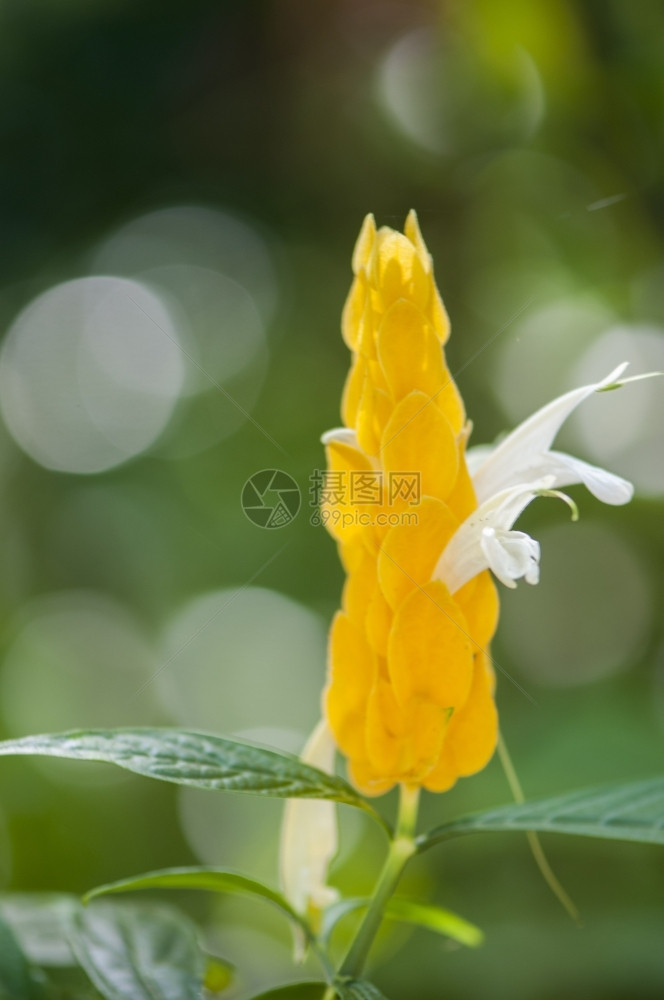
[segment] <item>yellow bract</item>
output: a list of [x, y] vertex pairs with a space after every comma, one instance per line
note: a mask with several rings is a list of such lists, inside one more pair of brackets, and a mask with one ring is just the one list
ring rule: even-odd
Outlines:
[[388, 228], [376, 229], [372, 215], [366, 217], [353, 254], [354, 279], [342, 317], [342, 334], [353, 356], [342, 400], [342, 420], [355, 437], [346, 434], [327, 442], [328, 470], [339, 478], [365, 473], [387, 479], [417, 473], [417, 497], [383, 494], [379, 500], [349, 494], [347, 481], [335, 496], [331, 484], [322, 502], [328, 528], [338, 542], [347, 577], [342, 607], [331, 628], [328, 684], [325, 695], [325, 714], [340, 750], [348, 757], [351, 779], [365, 794], [381, 794], [399, 782], [441, 791], [487, 765], [497, 741], [497, 717], [493, 698], [494, 678], [487, 650], [498, 620], [498, 598], [488, 570], [480, 574], [454, 594], [432, 576], [439, 557], [462, 521], [478, 506], [465, 460], [467, 429], [463, 403], [445, 362], [443, 347], [449, 334], [449, 322], [434, 281], [432, 263], [413, 212], [409, 213], [403, 234]]

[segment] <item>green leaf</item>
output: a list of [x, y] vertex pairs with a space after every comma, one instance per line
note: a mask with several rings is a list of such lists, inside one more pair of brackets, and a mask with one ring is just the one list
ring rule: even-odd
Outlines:
[[[479, 928], [453, 912], [431, 904], [416, 903], [394, 896], [386, 905], [384, 912], [385, 918], [412, 924], [441, 934], [469, 947], [476, 947], [482, 944], [484, 939], [483, 933]], [[325, 911], [320, 938], [322, 943], [327, 943], [337, 923], [350, 912], [367, 908], [371, 900], [367, 898], [346, 898], [334, 904]]]
[[71, 943], [79, 962], [105, 1000], [200, 1000], [205, 972], [205, 959], [198, 944], [194, 926], [184, 917], [169, 910], [138, 907], [133, 908], [101, 903], [75, 913], [71, 929]]
[[319, 937], [322, 943], [327, 945], [332, 934], [338, 922], [348, 914], [356, 911], [360, 909], [366, 909], [371, 901], [369, 897], [346, 897], [332, 904], [324, 910], [322, 917], [322, 922]]
[[41, 991], [34, 979], [27, 960], [21, 949], [12, 929], [6, 922], [0, 920], [0, 1000], [34, 1000], [41, 995]]
[[174, 729], [129, 729], [78, 731], [32, 736], [0, 743], [0, 755], [34, 755], [108, 762], [142, 775], [180, 784], [211, 789], [281, 797], [302, 797], [334, 800], [360, 808], [380, 819], [371, 806], [354, 791], [342, 778], [324, 773], [291, 755], [212, 735]]
[[28, 960], [36, 965], [63, 967], [76, 965], [76, 960], [69, 943], [67, 928], [73, 912], [80, 904], [76, 898], [70, 895], [51, 893], [10, 893], [0, 896], [0, 915], [10, 926]]
[[390, 919], [408, 923], [436, 932], [469, 947], [478, 947], [483, 943], [484, 935], [480, 928], [469, 922], [460, 916], [446, 909], [430, 904], [417, 903], [398, 898], [392, 898], [386, 908], [385, 915]]
[[277, 891], [256, 880], [223, 868], [189, 867], [158, 870], [134, 877], [103, 885], [92, 890], [83, 898], [85, 902], [102, 895], [145, 889], [190, 889], [249, 894], [258, 896], [269, 901], [296, 922], [302, 923], [300, 916], [296, 913], [285, 898]]
[[510, 805], [460, 818], [443, 825], [418, 838], [418, 848], [421, 852], [456, 835], [486, 831], [527, 831], [561, 833], [664, 845], [664, 775], [636, 782], [577, 791], [551, 798]]
[[253, 998], [253, 1000], [323, 1000], [327, 987], [325, 983], [313, 982], [300, 982], [276, 988]]
[[334, 987], [340, 1000], [386, 1000], [383, 994], [371, 983], [365, 980], [351, 979], [353, 980], [335, 980]]

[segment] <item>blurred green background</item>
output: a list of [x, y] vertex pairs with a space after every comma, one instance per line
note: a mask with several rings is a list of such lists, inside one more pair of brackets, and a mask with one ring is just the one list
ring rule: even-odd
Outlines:
[[[316, 720], [325, 666], [325, 632], [340, 595], [342, 575], [331, 539], [309, 523], [308, 477], [323, 462], [319, 434], [336, 423], [348, 357], [338, 332], [355, 236], [366, 211], [395, 227], [416, 207], [454, 330], [447, 352], [475, 427], [473, 443], [488, 441], [555, 395], [630, 360], [632, 373], [664, 368], [664, 11], [659, 1], [471, 0], [443, 3], [388, 0], [0, 0], [0, 316], [5, 340], [0, 357], [1, 726], [6, 737], [75, 727], [173, 723], [238, 735], [297, 751]], [[655, 380], [590, 400], [561, 435], [565, 447], [634, 480], [638, 497], [625, 509], [605, 508], [578, 489], [581, 521], [572, 526], [562, 505], [544, 500], [521, 521], [542, 542], [542, 584], [506, 593], [495, 653], [500, 668], [498, 699], [506, 739], [529, 796], [657, 773], [664, 757], [664, 651], [661, 620], [664, 480], [664, 388]], [[393, 932], [377, 946], [375, 979], [393, 999], [648, 1000], [664, 995], [664, 852], [652, 847], [560, 838], [544, 841], [554, 867], [581, 910], [584, 926], [578, 930], [546, 888], [520, 835], [456, 841], [413, 864], [404, 887], [456, 909], [485, 929], [488, 941], [478, 953], [450, 949], [425, 933]], [[279, 803], [174, 789], [92, 765], [3, 760], [0, 770], [0, 872], [6, 889], [74, 891], [159, 866], [211, 861], [275, 880]], [[291, 977], [288, 931], [258, 903], [182, 897], [217, 951], [240, 966], [232, 998]], [[304, 496], [299, 517], [281, 530], [259, 531], [241, 512], [240, 494], [246, 478], [263, 468], [282, 468], [298, 480]], [[336, 883], [354, 893], [369, 890], [383, 848], [360, 817], [345, 815]], [[483, 774], [424, 804], [423, 822], [508, 800], [509, 790], [496, 760]]]

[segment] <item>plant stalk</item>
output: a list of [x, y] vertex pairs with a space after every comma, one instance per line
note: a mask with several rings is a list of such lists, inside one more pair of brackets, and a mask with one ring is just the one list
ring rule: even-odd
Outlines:
[[386, 903], [394, 893], [406, 863], [416, 851], [414, 841], [419, 793], [419, 787], [401, 785], [398, 817], [395, 837], [391, 844], [368, 909], [341, 965], [339, 975], [343, 977], [355, 977], [359, 975], [383, 918]]

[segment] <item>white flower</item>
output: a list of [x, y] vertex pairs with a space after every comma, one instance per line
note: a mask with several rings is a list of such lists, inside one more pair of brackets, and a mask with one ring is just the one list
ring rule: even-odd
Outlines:
[[517, 518], [531, 501], [538, 495], [558, 495], [576, 508], [560, 489], [581, 482], [600, 500], [610, 504], [626, 504], [633, 495], [633, 486], [622, 478], [567, 454], [550, 450], [561, 425], [578, 405], [595, 392], [622, 385], [620, 377], [627, 366], [623, 364], [598, 383], [572, 390], [548, 404], [526, 420], [494, 448], [482, 447], [468, 451], [468, 459], [479, 506], [461, 525], [442, 553], [434, 572], [434, 579], [442, 579], [453, 593], [476, 575], [488, 568], [508, 587], [516, 586], [515, 581], [521, 578], [534, 585], [539, 581], [539, 544], [526, 533], [511, 530]]
[[445, 548], [434, 571], [433, 578], [442, 580], [453, 594], [479, 573], [489, 567], [506, 586], [515, 587], [515, 580], [524, 576], [529, 583], [538, 583], [539, 544], [525, 533], [510, 530], [518, 517], [535, 496], [552, 491], [554, 476], [548, 476], [531, 483], [520, 484], [501, 491], [477, 508], [461, 525]]
[[532, 482], [550, 474], [554, 477], [553, 488], [560, 488], [583, 482], [600, 501], [612, 504], [624, 504], [632, 498], [633, 488], [627, 481], [606, 471], [563, 453], [552, 451], [551, 446], [563, 423], [578, 405], [594, 393], [616, 383], [627, 366], [625, 362], [599, 382], [572, 390], [548, 404], [527, 419], [488, 453], [483, 449], [482, 459], [474, 468], [473, 481], [480, 506], [501, 490], [522, 483]]
[[[285, 896], [293, 908], [315, 924], [323, 910], [338, 899], [338, 892], [326, 884], [328, 867], [338, 850], [338, 831], [335, 802], [323, 800], [289, 799], [284, 810], [280, 846], [280, 881]], [[336, 747], [326, 721], [322, 718], [309, 738], [300, 757], [303, 761], [329, 773], [333, 773]], [[305, 943], [301, 931], [296, 931], [296, 959], [303, 960], [305, 952]]]

